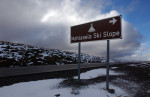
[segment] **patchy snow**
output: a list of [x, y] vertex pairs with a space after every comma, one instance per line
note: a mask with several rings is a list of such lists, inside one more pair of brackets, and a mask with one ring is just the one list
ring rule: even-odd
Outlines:
[[139, 67], [145, 68], [150, 66], [150, 64], [146, 63], [141, 63], [139, 64], [131, 64], [128, 66]]
[[140, 64], [146, 65], [149, 63], [142, 63]]
[[4, 57], [6, 54], [2, 54], [4, 53], [0, 54], [0, 56]]
[[[12, 65], [18, 65], [19, 62], [20, 64], [25, 66], [29, 64], [30, 65], [34, 65], [38, 64], [36, 62], [40, 60], [42, 64], [53, 64], [57, 65], [58, 64], [64, 64], [71, 63], [73, 64], [78, 62], [78, 54], [72, 52], [68, 52], [55, 49], [48, 49], [40, 48], [28, 45], [14, 43], [8, 42], [0, 41], [0, 58], [2, 58], [2, 60], [9, 59], [12, 59], [11, 62]], [[101, 63], [106, 62], [106, 59], [103, 57], [94, 56], [86, 54], [81, 54], [81, 62], [84, 63]], [[55, 60], [52, 60], [53, 56], [56, 59], [60, 59], [55, 62], [52, 62]], [[115, 60], [110, 59], [110, 62], [115, 62]], [[32, 64], [30, 63], [33, 62]], [[2, 62], [4, 61], [0, 61]], [[56, 64], [54, 63], [58, 63]]]
[[135, 64], [131, 64], [128, 66], [137, 66]]
[[115, 90], [115, 93], [113, 94], [108, 93], [105, 89], [104, 90], [106, 84], [105, 83], [101, 83], [94, 85], [90, 85], [84, 88], [79, 89], [79, 94], [76, 95], [71, 93], [72, 88], [71, 87], [67, 88], [62, 87], [60, 88], [57, 87], [60, 82], [64, 80], [62, 79], [48, 79], [50, 80], [45, 80], [35, 81], [20, 83], [9, 86], [5, 86], [1, 88], [0, 89], [0, 97], [56, 97], [53, 95], [60, 94], [60, 97], [101, 97], [117, 97], [117, 96], [121, 97], [128, 96], [128, 94], [121, 89], [117, 87], [113, 86], [115, 85], [110, 84], [110, 88]]
[[[95, 78], [101, 76], [106, 76], [106, 69], [102, 68], [98, 68], [100, 69], [96, 69], [88, 71], [84, 73], [81, 73], [80, 77], [82, 78], [80, 79], [88, 79]], [[120, 73], [110, 70], [109, 70], [109, 75], [121, 75], [124, 73]], [[77, 79], [79, 77], [76, 76], [73, 78]]]
[[115, 63], [117, 61], [110, 59], [109, 62], [111, 63]]
[[150, 90], [148, 90], [147, 93], [150, 93]]
[[119, 67], [111, 67], [111, 69], [117, 69]]

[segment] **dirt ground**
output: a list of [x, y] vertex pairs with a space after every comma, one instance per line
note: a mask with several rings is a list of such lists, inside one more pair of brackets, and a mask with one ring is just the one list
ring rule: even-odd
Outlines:
[[114, 84], [119, 87], [120, 87], [126, 91], [132, 96], [130, 97], [150, 97], [150, 64], [126, 64], [122, 66], [118, 66], [118, 68], [112, 69], [119, 72], [123, 72], [126, 74], [123, 76], [119, 76], [115, 79], [110, 82]]

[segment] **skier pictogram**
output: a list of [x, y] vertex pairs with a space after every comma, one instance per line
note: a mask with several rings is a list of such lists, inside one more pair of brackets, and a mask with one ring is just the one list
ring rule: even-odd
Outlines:
[[92, 23], [91, 22], [91, 26], [89, 30], [87, 31], [90, 32], [95, 32], [96, 30], [94, 28]]

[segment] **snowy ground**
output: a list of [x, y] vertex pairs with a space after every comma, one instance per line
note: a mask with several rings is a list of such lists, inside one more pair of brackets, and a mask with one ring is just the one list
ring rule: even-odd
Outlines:
[[[79, 92], [76, 95], [73, 93], [72, 92], [74, 89], [71, 87], [59, 87], [59, 83], [60, 83], [68, 79], [49, 79], [47, 80], [43, 80], [27, 82], [18, 83], [13, 85], [1, 87], [0, 90], [0, 97], [55, 97], [56, 94], [60, 94], [60, 97], [129, 97], [128, 93], [126, 92], [122, 89], [112, 84], [110, 84], [110, 88], [115, 90], [115, 93], [113, 94], [110, 93], [105, 90], [105, 82], [93, 84], [94, 85], [89, 85], [75, 90]], [[81, 79], [88, 79], [95, 78], [99, 76], [104, 76], [106, 72], [106, 70], [102, 68], [98, 69], [91, 70], [81, 74]], [[118, 73], [114, 71], [112, 71], [111, 69], [110, 74], [115, 75], [119, 75], [124, 73]], [[74, 77], [75, 79], [78, 77]]]
[[[106, 69], [102, 68], [100, 69], [96, 69], [88, 71], [84, 73], [81, 73], [80, 77], [81, 75], [81, 79], [90, 79], [95, 78], [101, 76], [105, 76], [106, 74]], [[112, 75], [121, 75], [124, 73], [120, 73], [110, 70], [109, 69], [109, 74]], [[76, 76], [73, 78], [77, 79], [79, 77]]]

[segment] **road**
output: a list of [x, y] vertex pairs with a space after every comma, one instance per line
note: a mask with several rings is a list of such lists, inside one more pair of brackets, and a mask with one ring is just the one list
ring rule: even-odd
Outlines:
[[[67, 64], [65, 65], [53, 65], [39, 66], [23, 67], [7, 68], [0, 68], [0, 77], [1, 77], [15, 76], [20, 75], [34, 74], [41, 73], [51, 72], [60, 71], [69, 70], [78, 69], [78, 65], [76, 64]], [[79, 68], [83, 68], [98, 67], [102, 67], [106, 65], [106, 63], [88, 63], [86, 64], [81, 64], [81, 67]], [[150, 63], [147, 61], [145, 62], [129, 62], [125, 63], [127, 62], [122, 63], [110, 63], [110, 65], [114, 65], [115, 64], [115, 65], [119, 64], [119, 65], [123, 64], [136, 63], [134, 64], [141, 63]]]
[[[15, 76], [20, 75], [35, 74], [40, 73], [53, 72], [58, 71], [69, 70], [78, 69], [78, 65], [76, 64], [68, 64], [66, 65], [55, 65], [39, 66], [23, 67], [7, 68], [0, 68], [0, 77]], [[94, 64], [81, 64], [81, 68], [97, 67], [105, 66], [106, 63], [94, 63], [96, 64], [92, 63]]]

